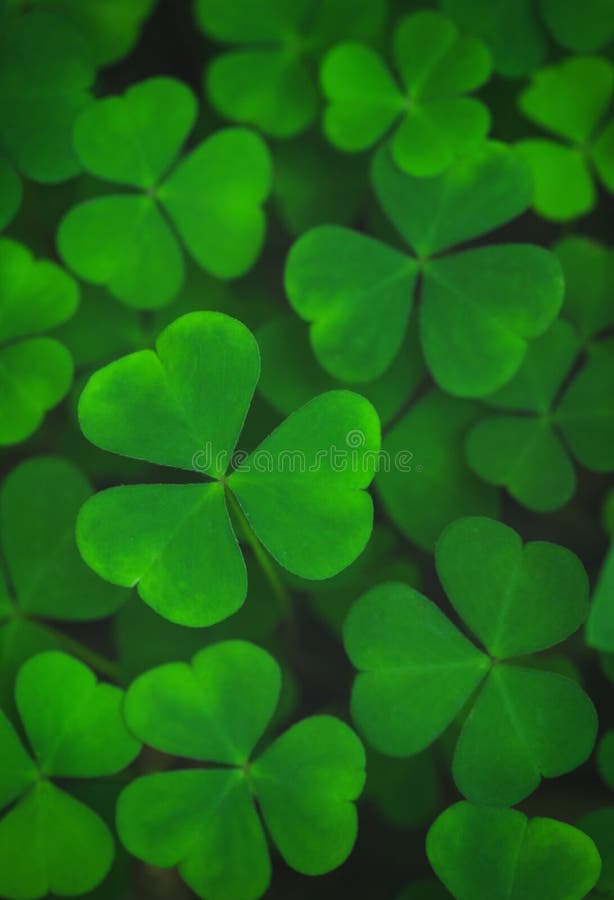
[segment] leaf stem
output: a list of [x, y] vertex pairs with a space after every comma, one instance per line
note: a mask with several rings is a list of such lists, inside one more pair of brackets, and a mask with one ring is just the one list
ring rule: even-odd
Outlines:
[[57, 641], [62, 648], [79, 658], [101, 674], [118, 683], [122, 681], [121, 671], [118, 665], [95, 651], [86, 645], [45, 622], [37, 620], [36, 625], [44, 630]]
[[289, 594], [282, 580], [272, 559], [259, 541], [252, 529], [240, 505], [230, 490], [226, 490], [225, 494], [229, 505], [242, 535], [252, 550], [265, 576], [271, 587], [283, 613], [288, 617], [291, 613], [292, 606]]

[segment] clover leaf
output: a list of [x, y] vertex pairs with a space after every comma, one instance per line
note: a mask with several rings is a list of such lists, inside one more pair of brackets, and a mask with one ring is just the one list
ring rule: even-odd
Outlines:
[[10, 581], [11, 592], [6, 588], [5, 602], [0, 605], [0, 639], [2, 666], [2, 682], [12, 688], [12, 680], [18, 668], [34, 651], [54, 647], [57, 641], [41, 620], [84, 621], [102, 618], [115, 612], [126, 599], [126, 592], [99, 580], [84, 563], [77, 549], [74, 533], [76, 517], [80, 506], [93, 493], [88, 481], [73, 464], [60, 458], [40, 457], [21, 462], [6, 478], [0, 492], [0, 548]]
[[467, 430], [479, 417], [479, 408], [475, 403], [454, 399], [435, 389], [421, 396], [385, 435], [382, 448], [390, 464], [381, 467], [374, 482], [386, 512], [404, 535], [421, 548], [431, 551], [443, 529], [455, 519], [470, 515], [498, 516], [500, 503], [496, 490], [476, 477], [464, 459], [463, 446]]
[[0, 446], [18, 443], [31, 435], [39, 426], [47, 411], [57, 405], [70, 389], [73, 373], [72, 359], [66, 348], [55, 339], [37, 336], [71, 318], [78, 305], [78, 289], [74, 280], [57, 265], [47, 261], [36, 261], [24, 246], [8, 239], [0, 239]]
[[378, 141], [397, 123], [391, 142], [392, 158], [403, 171], [418, 177], [430, 177], [441, 173], [459, 156], [473, 149], [487, 134], [490, 124], [488, 109], [479, 101], [462, 95], [481, 86], [490, 76], [490, 53], [478, 39], [461, 37], [453, 23], [437, 12], [421, 11], [403, 19], [394, 32], [394, 59], [402, 84], [401, 89], [380, 55], [367, 46], [355, 43], [342, 43], [333, 48], [324, 59], [321, 70], [322, 87], [329, 104], [324, 113], [324, 130], [329, 140], [338, 148], [352, 152], [367, 149]]
[[84, 3], [79, 0], [8, 0], [15, 6], [26, 5], [34, 5], [39, 9], [58, 13], [75, 26], [92, 47], [98, 65], [107, 65], [128, 54], [133, 48], [140, 34], [140, 27], [154, 7], [156, 0], [131, 0], [127, 3], [123, 0], [97, 0], [93, 3]]
[[[529, 138], [516, 145], [531, 167], [535, 182], [534, 207], [541, 216], [557, 221], [575, 219], [591, 211], [597, 201], [592, 171], [593, 167], [608, 191], [614, 194], [614, 165], [612, 161], [612, 146], [614, 142], [614, 120], [609, 120], [605, 126], [601, 124], [610, 104], [614, 88], [614, 66], [605, 59], [597, 57], [570, 57], [555, 65], [537, 71], [528, 87], [521, 93], [519, 103], [524, 116], [565, 143], [543, 138]], [[565, 184], [565, 191], [560, 190], [560, 184]]]
[[286, 265], [286, 290], [292, 305], [300, 316], [311, 323], [311, 339], [316, 357], [329, 374], [347, 381], [364, 382], [380, 377], [392, 363], [402, 345], [420, 275], [420, 338], [425, 361], [436, 382], [449, 393], [463, 397], [482, 396], [504, 385], [519, 369], [529, 341], [543, 333], [556, 316], [562, 301], [563, 282], [558, 262], [550, 252], [529, 244], [484, 246], [441, 256], [441, 252], [490, 231], [520, 214], [531, 202], [532, 192], [529, 172], [521, 157], [503, 144], [487, 143], [436, 178], [416, 179], [398, 170], [385, 147], [376, 154], [372, 173], [376, 193], [384, 211], [416, 254], [416, 258], [362, 234], [344, 228], [323, 226], [304, 233], [292, 247]]
[[235, 121], [255, 126], [274, 138], [287, 138], [301, 133], [315, 120], [318, 107], [318, 95], [314, 78], [310, 70], [310, 61], [346, 33], [368, 40], [378, 33], [386, 14], [383, 0], [363, 0], [359, 4], [345, 0], [288, 0], [282, 3], [265, 0], [241, 0], [230, 8], [220, 0], [196, 0], [196, 18], [203, 31], [217, 41], [238, 46], [214, 58], [205, 72], [204, 81], [205, 92], [213, 105], [222, 115]]
[[614, 309], [611, 299], [614, 294], [614, 252], [593, 239], [577, 235], [570, 235], [559, 242], [554, 248], [563, 268], [565, 283], [565, 294], [562, 312], [565, 318], [571, 322], [584, 345], [602, 337], [614, 324]]
[[577, 556], [559, 545], [534, 541], [523, 546], [520, 537], [510, 527], [486, 518], [466, 518], [449, 525], [436, 546], [436, 563], [439, 577], [455, 611], [488, 652], [479, 651], [430, 600], [402, 583], [387, 583], [370, 590], [359, 599], [346, 620], [344, 635], [346, 650], [359, 672], [352, 691], [352, 716], [371, 745], [392, 756], [409, 756], [426, 749], [448, 726], [471, 700], [454, 754], [453, 775], [458, 788], [472, 802], [495, 806], [514, 805], [534, 791], [542, 777], [556, 777], [577, 767], [591, 754], [598, 724], [592, 702], [574, 680], [523, 664], [516, 659], [556, 645], [578, 629], [588, 613], [588, 579]]
[[580, 53], [590, 53], [598, 50], [607, 45], [614, 36], [614, 0], [561, 0], [540, 0], [539, 7], [541, 15], [549, 29], [559, 44], [568, 50]]
[[276, 708], [281, 684], [280, 670], [272, 656], [257, 646], [240, 641], [226, 641], [204, 649], [190, 663], [169, 663], [142, 675], [128, 689], [124, 712], [130, 728], [146, 743], [161, 751], [208, 765], [139, 777], [123, 791], [118, 802], [117, 825], [121, 840], [130, 852], [152, 865], [164, 868], [178, 866], [181, 877], [199, 896], [211, 900], [230, 897], [258, 898], [266, 891], [270, 877], [270, 862], [264, 826], [288, 865], [305, 874], [317, 875], [338, 867], [350, 853], [357, 834], [357, 817], [354, 803], [364, 786], [364, 749], [350, 727], [332, 716], [313, 716], [296, 723], [253, 759], [254, 750]]
[[71, 133], [73, 122], [90, 98], [89, 90], [95, 77], [90, 49], [79, 33], [67, 21], [46, 12], [36, 11], [13, 18], [4, 29], [0, 44], [0, 149], [26, 177], [43, 182], [60, 182], [78, 173], [80, 166], [72, 146]]
[[45, 896], [49, 891], [62, 896], [81, 894], [93, 889], [103, 880], [112, 863], [114, 852], [113, 837], [105, 824], [94, 812], [68, 792], [54, 784], [54, 779], [96, 778], [114, 774], [126, 767], [138, 754], [141, 745], [126, 729], [121, 714], [122, 690], [108, 684], [99, 684], [86, 666], [64, 653], [48, 652], [31, 657], [21, 668], [16, 683], [15, 698], [30, 750], [25, 749], [7, 717], [0, 712], [2, 775], [0, 782], [0, 806], [9, 809], [0, 821], [0, 894], [5, 897], [32, 900]]
[[[333, 391], [317, 396], [290, 416], [229, 474], [232, 457], [260, 374], [259, 350], [253, 335], [238, 321], [219, 313], [196, 312], [183, 316], [162, 332], [156, 343], [157, 352], [146, 350], [126, 356], [92, 375], [78, 404], [81, 427], [93, 444], [111, 452], [200, 474], [209, 480], [186, 484], [149, 484], [115, 487], [99, 493], [84, 504], [77, 523], [77, 541], [85, 561], [103, 578], [125, 587], [138, 585], [140, 597], [162, 615], [175, 623], [193, 626], [211, 625], [235, 612], [243, 603], [247, 591], [245, 567], [228, 510], [248, 527], [280, 565], [298, 576], [314, 579], [329, 578], [351, 563], [366, 546], [372, 527], [372, 502], [364, 490], [373, 478], [379, 444], [379, 420], [367, 400], [349, 391]], [[359, 445], [353, 446], [353, 435], [359, 435]]]
[[502, 75], [510, 77], [517, 77], [530, 74], [541, 61], [545, 55], [547, 43], [533, 0], [471, 0], [441, 0], [440, 5], [444, 13], [455, 21], [463, 34], [475, 34], [488, 44], [493, 54], [495, 70]]
[[601, 865], [599, 853], [593, 841], [579, 829], [549, 818], [536, 817], [531, 819], [519, 811], [510, 809], [485, 809], [463, 801], [450, 807], [441, 814], [429, 830], [426, 843], [427, 855], [435, 872], [456, 900], [550, 900], [582, 900], [598, 881]]
[[175, 79], [153, 78], [131, 86], [123, 96], [107, 98], [89, 104], [77, 121], [74, 134], [76, 151], [85, 169], [96, 176], [137, 190], [96, 197], [75, 206], [64, 216], [58, 231], [58, 248], [67, 265], [86, 281], [107, 287], [113, 296], [133, 307], [148, 309], [166, 305], [177, 295], [184, 281], [184, 263], [178, 236], [199, 265], [219, 278], [230, 279], [245, 273], [254, 263], [264, 242], [265, 220], [261, 206], [270, 191], [271, 169], [268, 149], [257, 135], [242, 129], [219, 130], [177, 162], [178, 155], [193, 126], [198, 106], [190, 89]]
[[[295, 315], [288, 314], [274, 317], [263, 325], [256, 333], [262, 356], [262, 372], [259, 384], [259, 391], [276, 410], [287, 415], [318, 394], [328, 390], [348, 387], [348, 383], [333, 378], [319, 366], [312, 350], [305, 325]], [[424, 372], [415, 329], [409, 328], [400, 352], [389, 369], [379, 378], [363, 386], [362, 393], [375, 406], [383, 425], [393, 418], [405, 404], [420, 382]]]

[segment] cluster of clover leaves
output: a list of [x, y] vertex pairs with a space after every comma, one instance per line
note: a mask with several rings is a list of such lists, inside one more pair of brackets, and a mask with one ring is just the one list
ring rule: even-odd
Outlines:
[[[395, 900], [571, 900], [614, 896], [614, 806], [594, 809], [572, 824], [515, 810], [548, 780], [566, 776], [591, 759], [598, 736], [597, 710], [584, 685], [583, 654], [597, 648], [606, 676], [614, 682], [614, 548], [607, 556], [593, 594], [581, 558], [564, 546], [540, 538], [554, 512], [564, 516], [588, 472], [606, 479], [614, 470], [614, 252], [576, 223], [614, 193], [614, 0], [442, 0], [427, 10], [379, 0], [195, 0], [187, 14], [201, 46], [196, 85], [159, 73], [109, 88], [156, 14], [156, 0], [0, 0], [0, 439], [0, 489], [0, 897], [15, 900], [84, 895], [103, 900], [142, 896], [129, 874], [173, 870], [168, 890], [156, 882], [155, 896], [180, 896], [179, 878], [202, 900], [256, 900], [275, 889], [275, 855], [302, 876], [322, 876], [345, 863], [357, 842], [361, 795], [397, 828], [428, 828], [424, 857], [437, 877], [411, 882]], [[351, 664], [351, 696], [338, 696], [339, 672], [316, 657], [317, 674], [299, 667], [301, 603]], [[528, 232], [539, 218], [567, 228], [542, 245], [509, 241], [504, 230], [524, 214]], [[614, 790], [614, 730], [599, 741], [595, 762], [604, 783]], [[300, 704], [303, 676], [317, 680], [327, 700]], [[523, 534], [501, 521], [503, 509], [520, 510]], [[614, 491], [605, 503], [604, 530], [614, 534]]]

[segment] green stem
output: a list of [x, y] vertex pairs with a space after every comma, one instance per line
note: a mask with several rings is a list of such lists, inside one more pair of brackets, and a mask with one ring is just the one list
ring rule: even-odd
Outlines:
[[121, 682], [121, 671], [118, 665], [95, 651], [86, 645], [72, 638], [60, 630], [48, 624], [37, 620], [36, 625], [44, 630], [57, 641], [62, 648], [79, 658], [101, 674], [117, 682]]
[[230, 490], [225, 491], [228, 503], [242, 535], [251, 548], [261, 568], [271, 587], [283, 613], [289, 616], [292, 608], [289, 594], [271, 558], [255, 535], [240, 505]]

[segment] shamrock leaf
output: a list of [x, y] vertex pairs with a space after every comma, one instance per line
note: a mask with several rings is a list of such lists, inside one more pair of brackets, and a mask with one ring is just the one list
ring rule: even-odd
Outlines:
[[54, 339], [37, 336], [71, 318], [78, 305], [77, 283], [58, 266], [48, 261], [35, 261], [27, 249], [18, 243], [5, 239], [0, 239], [0, 446], [18, 443], [31, 435], [38, 427], [47, 411], [57, 405], [69, 390], [73, 374], [72, 358], [64, 346]]
[[197, 263], [220, 279], [234, 278], [249, 270], [258, 255], [264, 239], [265, 221], [261, 206], [271, 187], [270, 155], [258, 136], [238, 128], [216, 132], [177, 163], [178, 154], [193, 126], [197, 110], [194, 95], [182, 82], [168, 78], [153, 78], [132, 86], [122, 97], [108, 98], [89, 104], [77, 121], [74, 135], [76, 151], [85, 169], [98, 177], [136, 189], [132, 192], [97, 197], [73, 207], [60, 223], [57, 247], [67, 264], [84, 280], [106, 287], [117, 299], [137, 308], [156, 308], [171, 302], [184, 282], [184, 261], [175, 230]]
[[152, 865], [164, 868], [178, 866], [181, 877], [200, 897], [211, 899], [230, 897], [258, 898], [266, 891], [270, 877], [270, 860], [263, 824], [288, 865], [305, 874], [320, 874], [339, 866], [350, 853], [358, 831], [354, 802], [364, 786], [364, 750], [351, 728], [331, 716], [313, 716], [292, 726], [254, 759], [253, 752], [275, 710], [280, 690], [280, 670], [272, 657], [256, 646], [242, 641], [228, 641], [203, 649], [191, 663], [166, 664], [139, 677], [126, 694], [125, 715], [131, 729], [151, 747], [210, 765], [139, 777], [121, 793], [117, 813], [117, 827], [122, 841], [130, 852]]
[[[121, 0], [98, 0], [94, 3], [83, 3], [79, 0], [29, 0], [28, 5], [36, 5], [37, 9], [55, 11], [75, 26], [94, 50], [96, 60], [99, 65], [107, 65], [118, 60], [130, 52], [140, 36], [140, 27], [154, 7], [156, 0], [130, 0], [129, 4]], [[15, 5], [25, 5], [26, 0], [8, 0]]]
[[547, 42], [532, 0], [441, 0], [440, 5], [444, 13], [454, 20], [463, 34], [476, 35], [488, 44], [493, 54], [495, 70], [502, 75], [510, 77], [517, 77], [530, 74], [545, 56]]
[[565, 283], [565, 295], [562, 313], [573, 325], [584, 345], [601, 336], [614, 325], [614, 309], [611, 299], [614, 294], [614, 251], [585, 236], [572, 235], [561, 240], [554, 248], [563, 268]]
[[540, 0], [539, 7], [542, 18], [559, 44], [568, 50], [580, 53], [590, 53], [605, 47], [614, 36], [614, 0], [544, 0]]
[[[520, 95], [520, 107], [524, 115], [546, 131], [564, 140], [564, 144], [545, 138], [530, 138], [516, 145], [531, 167], [535, 182], [534, 207], [541, 216], [556, 221], [565, 221], [577, 218], [591, 211], [597, 201], [592, 172], [593, 166], [607, 190], [614, 194], [614, 167], [611, 150], [614, 139], [614, 119], [604, 126], [600, 125], [609, 106], [614, 89], [614, 68], [609, 61], [598, 57], [571, 57], [558, 64], [536, 72], [529, 87]], [[565, 191], [560, 190], [561, 183], [566, 185]]]
[[198, 23], [206, 34], [219, 42], [240, 45], [214, 58], [204, 74], [205, 91], [214, 107], [224, 116], [238, 122], [255, 126], [274, 138], [287, 138], [301, 133], [315, 120], [318, 106], [318, 95], [309, 63], [348, 29], [358, 37], [372, 38], [379, 30], [386, 14], [383, 0], [363, 0], [358, 4], [340, 0], [319, 0], [311, 4], [305, 0], [290, 0], [284, 3], [242, 0], [231, 9], [220, 0], [197, 0], [196, 13]]
[[0, 805], [5, 808], [12, 804], [0, 822], [0, 894], [5, 897], [33, 900], [44, 897], [49, 891], [64, 896], [86, 893], [102, 881], [111, 865], [114, 853], [113, 838], [107, 826], [92, 810], [48, 779], [92, 778], [115, 774], [127, 766], [139, 752], [140, 744], [127, 731], [120, 713], [122, 692], [112, 685], [98, 684], [87, 666], [62, 653], [50, 652], [35, 655], [22, 666], [17, 679], [15, 695], [20, 716], [32, 753], [24, 748], [6, 716], [0, 712], [2, 775], [0, 782]]
[[441, 173], [459, 156], [473, 149], [487, 134], [490, 124], [489, 112], [481, 102], [462, 95], [481, 86], [490, 76], [490, 56], [485, 46], [474, 38], [461, 38], [454, 24], [437, 12], [423, 11], [404, 18], [396, 29], [394, 39], [394, 59], [403, 86], [399, 88], [388, 68], [377, 53], [364, 45], [352, 43], [339, 44], [330, 51], [324, 60], [321, 71], [322, 88], [329, 103], [324, 116], [324, 128], [329, 141], [341, 149], [351, 152], [370, 148], [398, 122], [391, 141], [392, 157], [401, 170], [418, 177], [429, 177]]
[[0, 492], [0, 547], [12, 587], [12, 596], [6, 588], [5, 603], [0, 603], [0, 657], [2, 661], [2, 683], [12, 690], [13, 678], [19, 666], [35, 652], [56, 646], [55, 638], [40, 620], [81, 621], [101, 618], [114, 612], [126, 599], [125, 592], [102, 582], [85, 565], [78, 552], [74, 535], [75, 521], [79, 508], [92, 492], [89, 483], [75, 466], [62, 458], [40, 457], [22, 462], [7, 477]]
[[420, 338], [425, 361], [437, 383], [449, 393], [465, 397], [482, 396], [504, 385], [519, 369], [529, 341], [543, 333], [554, 318], [562, 302], [562, 276], [555, 256], [533, 245], [499, 245], [466, 250], [440, 257], [440, 252], [488, 232], [520, 214], [531, 202], [530, 176], [521, 158], [506, 146], [491, 142], [453, 165], [442, 176], [419, 180], [398, 171], [385, 147], [375, 155], [373, 173], [375, 189], [383, 209], [415, 252], [416, 258], [356, 232], [342, 228], [322, 226], [303, 234], [291, 248], [286, 267], [286, 289], [291, 303], [300, 316], [311, 323], [311, 339], [316, 357], [331, 375], [349, 381], [370, 381], [384, 373], [399, 352], [410, 316], [416, 285], [421, 274]]
[[[319, 393], [329, 390], [346, 388], [348, 383], [333, 378], [319, 366], [309, 342], [307, 330], [303, 323], [295, 316], [288, 314], [270, 320], [256, 332], [262, 356], [262, 372], [259, 384], [259, 391], [277, 411], [287, 415]], [[372, 402], [384, 424], [395, 416], [421, 381], [424, 370], [420, 356], [416, 331], [410, 327], [400, 352], [391, 366], [381, 377], [363, 387], [362, 394]]]
[[90, 97], [89, 90], [95, 77], [89, 46], [69, 23], [46, 12], [35, 11], [12, 19], [4, 30], [0, 44], [0, 146], [10, 161], [27, 177], [42, 182], [59, 182], [78, 174], [80, 167], [72, 146], [71, 131], [74, 121]]
[[406, 756], [421, 752], [443, 732], [470, 700], [470, 707], [454, 753], [453, 774], [460, 791], [473, 802], [495, 806], [514, 805], [534, 791], [542, 777], [556, 777], [579, 766], [590, 755], [598, 724], [592, 703], [576, 682], [557, 674], [517, 663], [515, 659], [552, 647], [577, 630], [588, 613], [588, 582], [582, 564], [570, 551], [551, 543], [533, 542], [523, 547], [519, 536], [509, 527], [485, 518], [465, 518], [449, 526], [436, 545], [436, 563], [439, 576], [454, 609], [488, 652], [479, 651], [432, 602], [406, 585], [391, 582], [372, 589], [360, 598], [347, 618], [343, 635], [347, 652], [359, 671], [352, 693], [352, 716], [375, 749], [393, 756]]
[[85, 561], [101, 576], [124, 587], [137, 585], [141, 598], [169, 620], [189, 626], [211, 625], [235, 612], [244, 602], [247, 587], [244, 564], [227, 506], [282, 566], [298, 576], [314, 579], [329, 578], [351, 563], [366, 545], [372, 528], [372, 502], [364, 490], [372, 480], [379, 446], [379, 423], [375, 411], [365, 399], [348, 391], [332, 391], [314, 398], [291, 415], [228, 475], [229, 467], [259, 375], [259, 349], [251, 333], [237, 321], [219, 313], [194, 312], [180, 318], [160, 334], [155, 351], [141, 351], [118, 360], [93, 375], [83, 392], [78, 410], [84, 435], [99, 447], [121, 455], [202, 474], [210, 480], [187, 484], [121, 486], [101, 492], [84, 504], [77, 523], [77, 541]]
[[478, 419], [479, 409], [474, 403], [451, 398], [437, 390], [431, 390], [420, 398], [384, 437], [382, 448], [389, 462], [387, 467], [381, 466], [376, 478], [376, 488], [387, 513], [404, 535], [421, 548], [431, 551], [443, 529], [455, 519], [469, 515], [498, 516], [499, 502], [497, 492], [477, 478], [466, 464], [463, 453], [463, 443], [467, 429]]
[[435, 872], [456, 900], [535, 900], [582, 900], [594, 886], [599, 878], [601, 862], [598, 850], [592, 840], [580, 830], [562, 822], [547, 818], [528, 819], [522, 812], [509, 809], [485, 809], [462, 801], [445, 810], [430, 828], [426, 843], [427, 856]]

